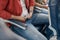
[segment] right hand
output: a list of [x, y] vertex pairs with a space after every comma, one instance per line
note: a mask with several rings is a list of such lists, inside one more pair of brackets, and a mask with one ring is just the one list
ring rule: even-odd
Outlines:
[[25, 22], [26, 19], [25, 18], [20, 16], [16, 16], [12, 15], [11, 18], [11, 19], [15, 19], [20, 21]]

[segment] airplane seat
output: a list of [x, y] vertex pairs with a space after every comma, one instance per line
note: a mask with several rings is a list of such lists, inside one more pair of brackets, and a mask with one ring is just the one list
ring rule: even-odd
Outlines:
[[2, 21], [0, 17], [0, 40], [26, 40], [26, 39], [16, 34], [9, 29], [3, 20]]

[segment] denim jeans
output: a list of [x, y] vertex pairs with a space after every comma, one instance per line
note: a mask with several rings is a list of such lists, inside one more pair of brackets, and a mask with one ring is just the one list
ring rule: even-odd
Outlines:
[[[49, 17], [48, 17], [48, 10], [47, 9], [41, 8], [41, 9], [37, 9], [36, 7], [34, 8], [34, 13], [32, 18], [32, 23], [33, 25], [37, 25], [38, 28], [39, 28], [39, 31], [41, 31], [42, 28], [42, 26], [40, 26], [41, 24], [45, 24], [46, 25], [46, 29], [45, 29], [44, 34], [49, 39], [50, 36], [52, 32], [48, 27], [49, 26]], [[39, 26], [38, 25], [39, 25]], [[49, 33], [50, 32], [50, 33]]]
[[[51, 23], [52, 27], [54, 27], [57, 32], [58, 38], [58, 40], [60, 40], [60, 15], [59, 17], [60, 13], [60, 0], [55, 1], [57, 0], [49, 0], [49, 5], [50, 11]], [[54, 10], [54, 11], [53, 12], [53, 10]]]
[[34, 14], [37, 13], [49, 14], [48, 13], [48, 9], [42, 8], [40, 8], [34, 7]]
[[33, 15], [31, 20], [33, 21], [31, 23], [35, 25], [39, 25], [44, 24], [49, 25], [49, 20], [48, 15], [48, 11], [46, 11], [47, 9], [46, 10], [42, 8], [41, 10], [35, 7], [34, 6], [34, 10]]
[[[17, 34], [27, 39], [28, 40], [47, 40], [47, 38], [40, 33], [31, 23], [28, 22], [31, 20], [27, 20], [29, 21], [26, 21], [27, 29], [25, 30], [22, 29], [13, 25], [11, 26], [11, 30], [15, 32]], [[19, 22], [20, 21], [17, 21], [17, 25]], [[11, 19], [11, 21], [12, 21], [12, 20]], [[15, 21], [15, 20], [14, 19], [14, 21]], [[22, 27], [23, 27], [23, 26], [22, 25]]]
[[50, 23], [49, 22], [48, 15], [46, 14], [42, 14], [36, 13], [38, 14], [33, 14], [33, 16], [31, 20], [33, 21], [31, 23], [35, 25], [46, 24]]

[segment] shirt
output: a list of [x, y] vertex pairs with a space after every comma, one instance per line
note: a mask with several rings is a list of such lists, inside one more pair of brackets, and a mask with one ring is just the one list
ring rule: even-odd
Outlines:
[[22, 15], [22, 17], [26, 17], [28, 15], [28, 11], [25, 4], [25, 0], [21, 0], [20, 3], [21, 1], [22, 11], [21, 17]]

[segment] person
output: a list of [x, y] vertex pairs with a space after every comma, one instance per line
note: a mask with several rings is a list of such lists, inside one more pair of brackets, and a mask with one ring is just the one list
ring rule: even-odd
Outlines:
[[[48, 7], [47, 0], [35, 0], [35, 5], [33, 14], [32, 21], [31, 23], [43, 34], [48, 38], [49, 35], [50, 37], [49, 33], [47, 33], [51, 30], [48, 28], [49, 24], [49, 20], [48, 16], [49, 18], [48, 13]], [[49, 31], [46, 31], [48, 30], [49, 30]]]
[[[47, 38], [43, 35], [31, 24], [29, 19], [32, 17], [33, 10], [34, 6], [34, 0], [0, 0], [0, 17], [4, 19], [13, 21], [13, 20], [18, 22], [15, 23], [19, 24], [21, 22], [26, 24], [27, 25], [27, 29], [25, 30], [22, 29], [13, 25], [9, 25], [8, 23], [8, 25], [12, 31], [21, 36], [27, 39], [28, 40], [47, 40]], [[27, 19], [28, 19], [28, 20], [27, 21]], [[22, 25], [22, 27], [23, 27], [23, 26]]]

